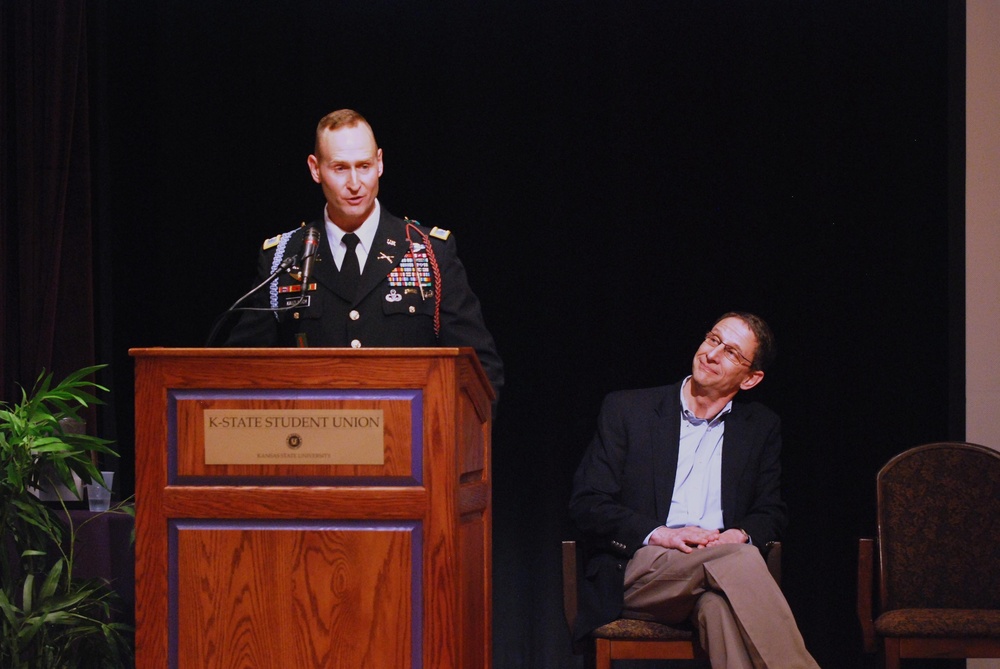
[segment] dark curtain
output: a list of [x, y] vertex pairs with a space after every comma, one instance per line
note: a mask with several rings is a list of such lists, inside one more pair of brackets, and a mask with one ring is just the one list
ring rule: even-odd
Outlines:
[[[948, 158], [965, 140], [948, 115], [961, 107], [963, 3], [740, 3], [502, 2], [425, 4], [353, 2], [232, 3], [215, 0], [0, 0], [0, 399], [10, 399], [44, 367], [59, 374], [96, 361], [113, 363], [115, 420], [93, 431], [118, 441], [123, 456], [115, 484], [131, 492], [133, 346], [199, 346], [213, 319], [249, 286], [260, 241], [319, 213], [323, 198], [304, 170], [316, 119], [337, 106], [353, 105], [373, 121], [389, 162], [380, 196], [389, 210], [453, 229], [509, 373], [494, 433], [494, 667], [576, 667], [561, 611], [558, 541], [572, 536], [565, 510], [573, 470], [589, 438], [604, 392], [676, 381], [687, 371], [700, 328], [720, 312], [737, 307], [766, 315], [779, 335], [777, 370], [755, 394], [784, 418], [784, 495], [793, 514], [784, 552], [786, 593], [812, 652], [827, 669], [875, 665], [862, 656], [853, 604], [857, 536], [874, 531], [874, 475], [889, 457], [915, 444], [961, 436], [962, 360], [948, 355], [962, 349], [961, 326], [961, 192], [948, 201]], [[614, 280], [591, 280], [596, 248]]]
[[59, 377], [95, 361], [93, 238], [90, 153], [91, 149], [88, 96], [86, 1], [78, 0], [17, 1], [0, 3], [0, 79], [3, 89], [0, 111], [0, 148], [2, 155], [0, 183], [0, 346], [3, 358], [0, 370], [0, 400], [9, 401], [19, 398], [18, 384], [29, 389], [43, 368]]

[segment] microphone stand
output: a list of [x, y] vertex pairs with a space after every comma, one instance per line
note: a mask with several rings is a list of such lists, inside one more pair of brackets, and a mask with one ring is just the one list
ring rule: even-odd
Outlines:
[[214, 342], [222, 325], [227, 317], [235, 311], [241, 303], [256, 293], [271, 282], [280, 274], [286, 271], [296, 263], [296, 256], [291, 256], [283, 259], [278, 268], [267, 277], [267, 278], [238, 299], [224, 312], [216, 318], [212, 329], [205, 343], [206, 348], [214, 346]]

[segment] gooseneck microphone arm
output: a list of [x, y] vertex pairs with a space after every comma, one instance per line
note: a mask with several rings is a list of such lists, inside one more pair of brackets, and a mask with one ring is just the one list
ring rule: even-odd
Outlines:
[[[241, 297], [234, 302], [231, 306], [216, 319], [212, 329], [205, 343], [206, 348], [214, 346], [214, 342], [218, 334], [218, 332], [226, 317], [238, 309], [240, 304], [266, 286], [280, 274], [286, 271], [296, 263], [296, 256], [290, 256], [283, 259], [276, 269], [264, 280]], [[271, 309], [261, 309], [267, 311], [271, 311]]]

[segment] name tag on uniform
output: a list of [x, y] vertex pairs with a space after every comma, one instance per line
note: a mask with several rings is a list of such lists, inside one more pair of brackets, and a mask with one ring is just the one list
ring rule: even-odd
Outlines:
[[285, 297], [285, 307], [309, 307], [311, 302], [311, 295], [306, 295], [304, 296]]

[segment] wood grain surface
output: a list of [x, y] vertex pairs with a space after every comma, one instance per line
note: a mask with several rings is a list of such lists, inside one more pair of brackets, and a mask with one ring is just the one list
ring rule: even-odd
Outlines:
[[[458, 669], [491, 667], [491, 389], [472, 349], [135, 349], [136, 362], [136, 666], [140, 669], [257, 669], [295, 667]], [[203, 410], [247, 405], [254, 408], [382, 409], [385, 417], [385, 465], [204, 465]]]

